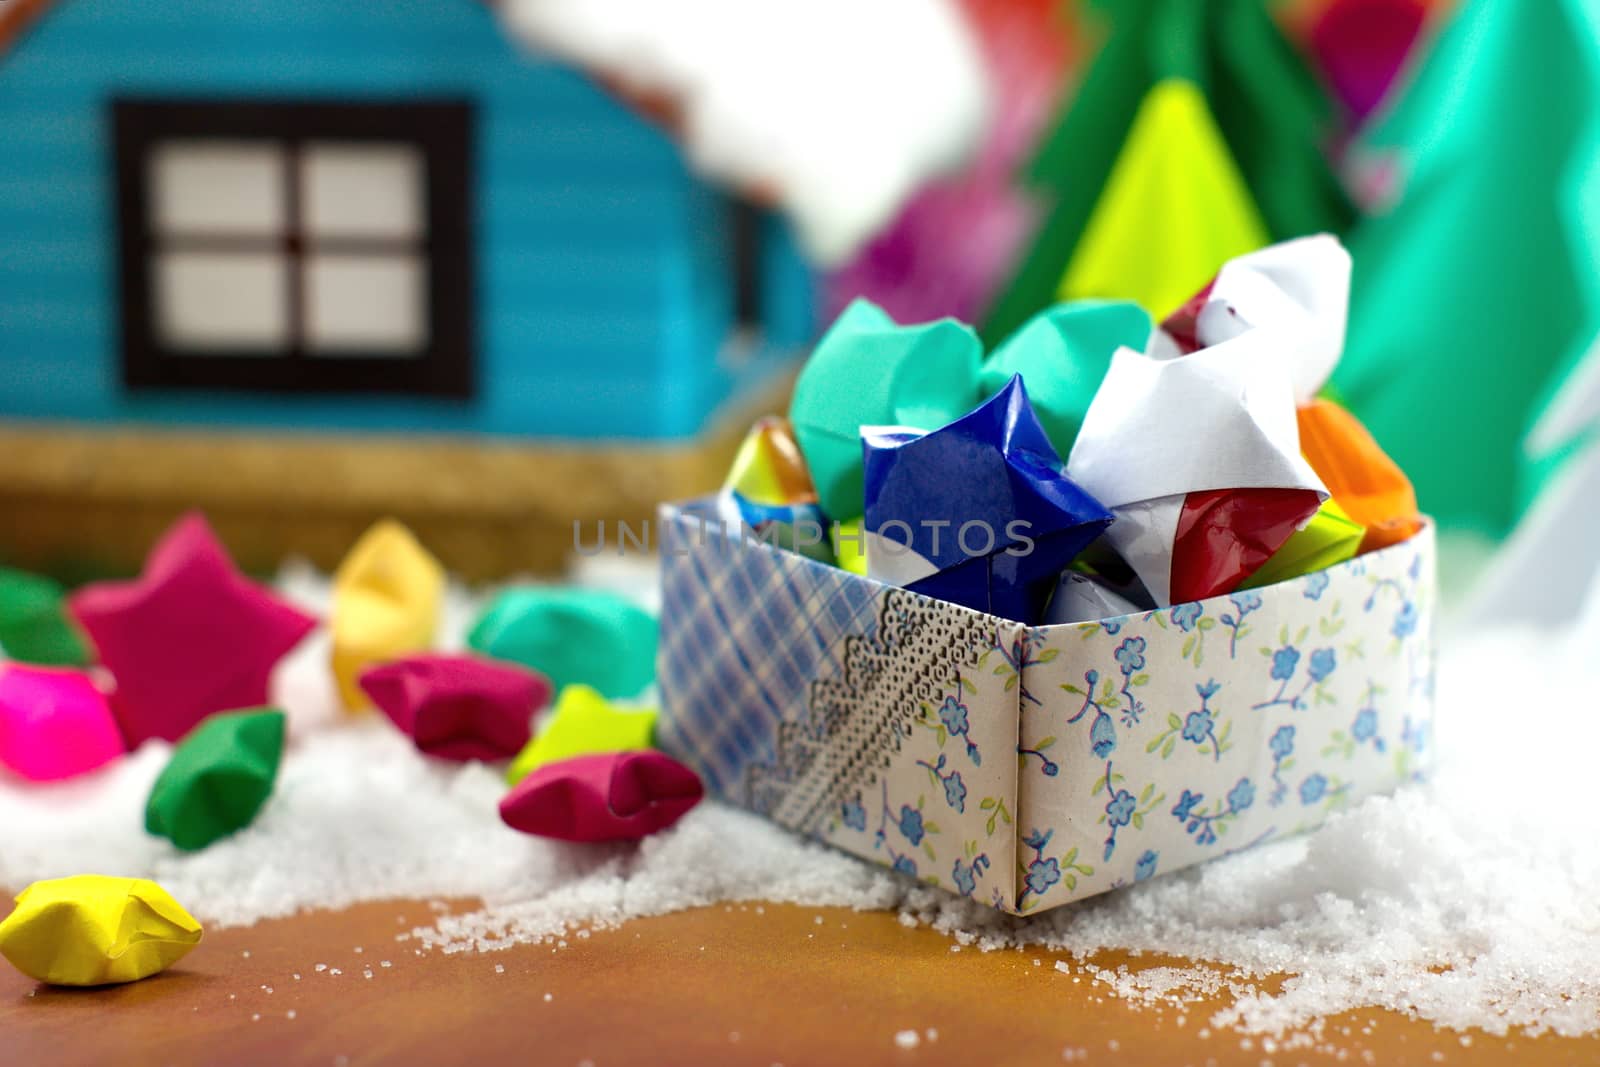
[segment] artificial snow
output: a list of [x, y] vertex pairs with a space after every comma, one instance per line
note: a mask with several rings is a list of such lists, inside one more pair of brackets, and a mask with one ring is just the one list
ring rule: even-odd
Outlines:
[[817, 0], [781, 6], [735, 0], [503, 0], [495, 8], [514, 37], [618, 80], [632, 91], [669, 97], [681, 113], [682, 134], [691, 164], [711, 178], [771, 194], [792, 218], [803, 245], [823, 265], [840, 264], [887, 224], [924, 181], [957, 166], [975, 148], [984, 126], [988, 87], [977, 42], [953, 0]]
[[[1592, 753], [1600, 750], [1600, 656], [1572, 637], [1500, 631], [1448, 640], [1441, 666], [1435, 774], [1427, 784], [1358, 804], [1310, 836], [1274, 843], [1029, 919], [1013, 919], [798, 838], [750, 814], [710, 801], [640, 846], [575, 846], [518, 835], [501, 824], [495, 809], [506, 787], [497, 767], [431, 761], [377, 715], [346, 717], [337, 710], [321, 632], [282, 666], [276, 688], [290, 715], [291, 738], [276, 792], [253, 825], [199, 853], [186, 854], [142, 831], [144, 801], [171, 748], [156, 741], [87, 778], [52, 786], [0, 780], [0, 884], [18, 889], [37, 879], [96, 872], [155, 879], [203, 921], [222, 926], [381, 898], [482, 898], [483, 909], [455, 916], [436, 906], [425, 927], [400, 935], [426, 951], [467, 952], [545, 941], [558, 950], [572, 929], [613, 926], [633, 918], [734, 900], [898, 910], [903, 922], [944, 930], [956, 946], [1053, 948], [1075, 958], [1040, 981], [1091, 980], [1133, 1002], [1179, 1006], [1222, 993], [1228, 1005], [1201, 1022], [1271, 1036], [1315, 1034], [1328, 1014], [1378, 1005], [1451, 1027], [1579, 1034], [1600, 1029], [1600, 839], [1591, 826]], [[1093, 954], [1108, 947], [1209, 961], [1212, 966], [1101, 967]], [[457, 646], [476, 602], [456, 591], [447, 603], [445, 646]], [[325, 593], [321, 583], [298, 571], [284, 583], [288, 593], [314, 608]], [[1290, 974], [1280, 988], [1255, 979]]]
[[[1227, 990], [1237, 999], [1211, 1022], [1266, 1034], [1308, 1029], [1327, 1014], [1373, 1006], [1411, 1013], [1446, 1027], [1580, 1034], [1600, 1029], [1600, 974], [1592, 964], [1600, 950], [1600, 840], [1589, 825], [1591, 756], [1600, 739], [1592, 694], [1600, 689], [1600, 668], [1589, 653], [1551, 635], [1507, 631], [1458, 640], [1447, 651], [1440, 676], [1437, 769], [1429, 784], [1365, 801], [1308, 836], [1271, 845], [1022, 922], [1002, 921], [985, 909], [935, 893], [912, 894], [901, 907], [958, 938], [992, 946], [1037, 944], [1087, 956], [1104, 947], [1214, 960], [1224, 969], [1162, 967], [1095, 974], [1124, 998], [1173, 1004]], [[1293, 975], [1276, 994], [1262, 992], [1249, 980], [1275, 974]]]

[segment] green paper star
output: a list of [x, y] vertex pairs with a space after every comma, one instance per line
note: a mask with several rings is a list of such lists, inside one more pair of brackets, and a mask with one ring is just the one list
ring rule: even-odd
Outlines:
[[8, 568], [0, 568], [0, 648], [14, 660], [51, 666], [82, 666], [91, 661], [87, 648], [65, 612], [65, 592], [59, 584], [47, 578]]
[[829, 516], [843, 517], [861, 514], [864, 496], [861, 427], [865, 425], [901, 425], [934, 430], [964, 415], [979, 401], [976, 383], [982, 349], [973, 330], [952, 319], [902, 327], [880, 308], [865, 299], [852, 302], [819, 342], [796, 382], [789, 416], [812, 477], [822, 509]]
[[1021, 374], [1035, 413], [1061, 458], [1069, 455], [1087, 408], [1103, 379], [1115, 350], [1123, 346], [1142, 351], [1152, 330], [1151, 316], [1134, 302], [1084, 300], [1058, 306], [1037, 315], [986, 359], [979, 373], [979, 394], [987, 399], [1004, 387], [1014, 374]]
[[630, 600], [613, 593], [564, 587], [526, 587], [509, 590], [496, 597], [468, 634], [468, 646], [488, 656], [517, 663], [543, 673], [558, 690], [573, 684], [591, 685], [608, 698], [635, 696], [653, 683], [658, 625], [653, 616]]
[[223, 713], [207, 718], [176, 746], [170, 761], [153, 786], [146, 806], [146, 828], [149, 833], [170, 839], [178, 848], [188, 851], [198, 850], [249, 825], [272, 793], [285, 739], [285, 715], [277, 709], [264, 708]]

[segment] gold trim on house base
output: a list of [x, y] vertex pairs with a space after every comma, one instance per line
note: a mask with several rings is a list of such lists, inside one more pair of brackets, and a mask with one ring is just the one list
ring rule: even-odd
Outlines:
[[571, 559], [575, 521], [582, 522], [585, 545], [594, 544], [598, 520], [638, 522], [653, 517], [658, 501], [691, 497], [719, 485], [751, 419], [758, 413], [784, 409], [788, 381], [691, 443], [656, 446], [638, 443], [548, 444], [496, 438], [334, 436], [89, 427], [11, 422], [0, 424], [0, 563], [44, 571], [135, 571], [155, 538], [180, 514], [194, 507], [204, 511], [242, 568], [268, 574], [289, 556], [303, 556], [322, 568], [333, 568], [365, 528], [384, 515], [399, 518], [453, 572], [469, 580], [488, 580], [523, 573], [558, 573]]

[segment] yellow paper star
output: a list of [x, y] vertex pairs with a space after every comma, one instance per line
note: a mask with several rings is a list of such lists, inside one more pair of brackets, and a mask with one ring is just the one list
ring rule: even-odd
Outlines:
[[609, 702], [593, 687], [572, 683], [561, 690], [551, 717], [532, 741], [515, 757], [507, 772], [507, 780], [514, 785], [540, 766], [582, 755], [647, 749], [652, 748], [657, 709], [619, 706]]
[[756, 422], [741, 444], [723, 487], [734, 490], [751, 502], [763, 505], [780, 505], [815, 502], [817, 497], [788, 419], [781, 416], [766, 416]]
[[33, 883], [16, 898], [16, 909], [0, 925], [0, 951], [18, 970], [39, 981], [60, 985], [87, 986], [136, 981], [163, 970], [188, 953], [202, 939], [201, 925], [160, 886], [147, 880], [96, 875], [83, 875]]
[[445, 582], [443, 567], [400, 522], [388, 518], [372, 526], [355, 544], [335, 572], [330, 626], [332, 633], [332, 666], [345, 708], [354, 711], [371, 703], [356, 682], [365, 667], [430, 648], [438, 621]]

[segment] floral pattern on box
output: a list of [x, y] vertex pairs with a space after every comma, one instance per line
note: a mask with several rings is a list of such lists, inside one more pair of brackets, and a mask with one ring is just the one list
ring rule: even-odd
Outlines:
[[1428, 746], [1432, 696], [1433, 541], [1431, 528], [1406, 543], [1279, 585], [1101, 622], [1031, 628], [856, 577], [785, 551], [707, 532], [696, 509], [663, 511], [662, 745], [701, 771], [712, 789], [785, 825], [928, 882], [1013, 912], [1029, 913], [1169, 872], [1263, 840], [1308, 830], [1345, 805], [1419, 775]]
[[[1049, 839], [1032, 860], [1023, 855], [1017, 911], [1042, 909], [1205, 860], [1271, 838], [1301, 832], [1370, 793], [1387, 790], [1420, 774], [1427, 748], [1432, 696], [1432, 530], [1405, 544], [1279, 585], [1112, 620], [1037, 629], [1021, 723], [1019, 797], [1023, 835]], [[1072, 885], [1055, 873], [1068, 855], [1093, 867]]]

